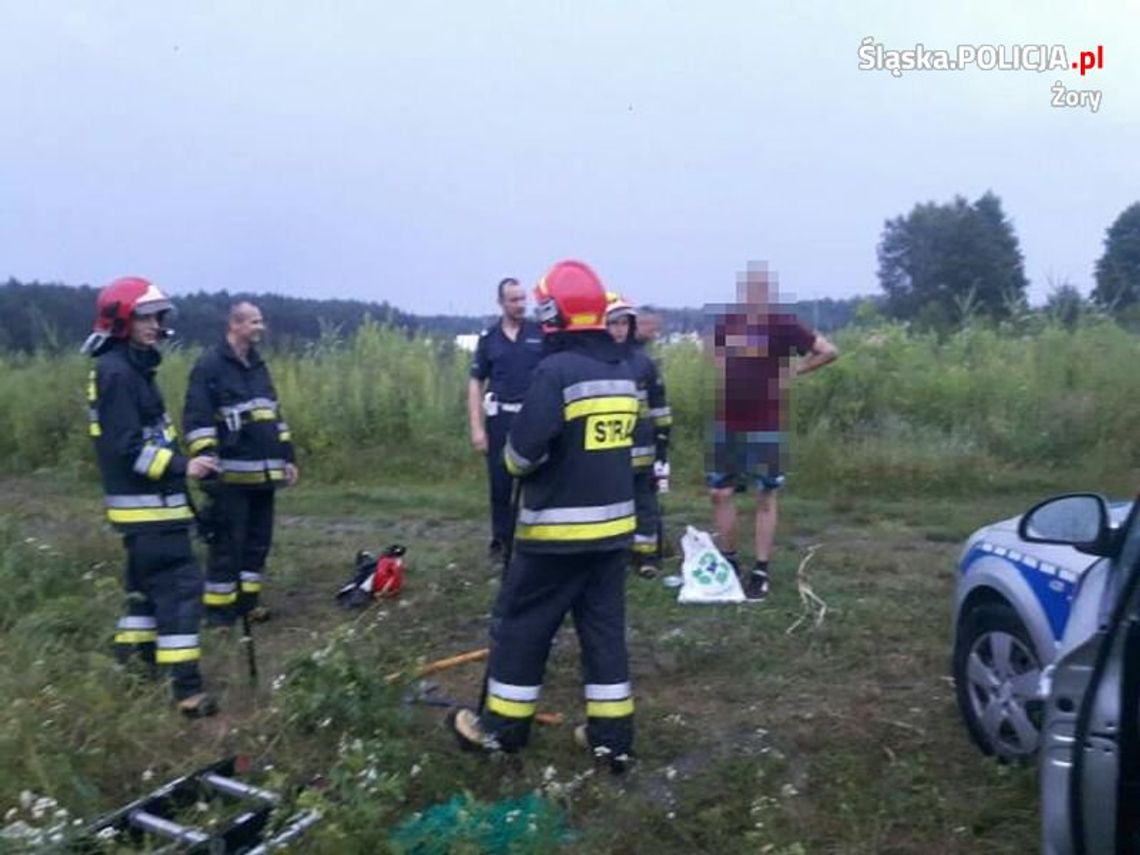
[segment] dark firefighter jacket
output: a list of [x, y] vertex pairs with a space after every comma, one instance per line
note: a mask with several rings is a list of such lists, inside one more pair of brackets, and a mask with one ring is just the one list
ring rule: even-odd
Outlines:
[[239, 360], [228, 342], [224, 341], [200, 355], [191, 372], [183, 417], [184, 434], [191, 454], [214, 453], [219, 457], [221, 483], [253, 488], [279, 485], [285, 478], [285, 464], [293, 462], [293, 450], [289, 428], [282, 416], [267, 365], [253, 347], [248, 352], [246, 365]]
[[666, 402], [665, 386], [656, 363], [639, 343], [628, 344], [627, 357], [634, 375], [639, 401], [639, 412], [634, 434], [632, 454], [634, 469], [647, 469], [656, 459], [665, 460], [672, 421], [671, 410]]
[[561, 333], [551, 352], [537, 366], [522, 407], [512, 425], [503, 453], [508, 472], [523, 479], [515, 537], [518, 550], [533, 552], [582, 552], [626, 548], [631, 542], [635, 524], [631, 451], [638, 406], [636, 386], [624, 353], [605, 332]]
[[103, 484], [107, 517], [123, 533], [147, 530], [186, 528], [193, 522], [193, 514], [187, 498], [185, 477], [187, 458], [178, 451], [174, 426], [166, 413], [163, 398], [153, 379], [161, 357], [157, 350], [132, 348], [127, 342], [116, 342], [99, 357], [90, 373], [87, 392], [89, 408], [89, 431], [94, 443]]

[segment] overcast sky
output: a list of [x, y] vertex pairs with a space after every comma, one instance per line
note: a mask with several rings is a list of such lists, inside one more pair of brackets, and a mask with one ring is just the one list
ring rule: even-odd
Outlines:
[[[877, 293], [875, 248], [885, 221], [920, 202], [997, 192], [1020, 238], [1033, 300], [1065, 278], [1087, 293], [1106, 227], [1140, 195], [1140, 32], [1135, 1], [989, 0], [934, 4], [906, 2], [542, 2], [247, 2], [84, 2], [0, 0], [0, 276], [101, 285], [118, 274], [144, 274], [174, 292], [226, 289], [386, 300], [413, 313], [493, 311], [494, 284], [507, 274], [531, 283], [556, 259], [579, 256], [635, 301], [694, 306], [730, 297], [736, 272], [750, 259], [766, 259], [779, 272], [782, 290], [802, 299]], [[888, 49], [1064, 44], [1070, 60], [1103, 44], [1104, 67], [1082, 77], [1075, 71], [859, 71], [859, 42], [868, 35]], [[1101, 93], [1100, 109], [1052, 107], [1053, 84]]]

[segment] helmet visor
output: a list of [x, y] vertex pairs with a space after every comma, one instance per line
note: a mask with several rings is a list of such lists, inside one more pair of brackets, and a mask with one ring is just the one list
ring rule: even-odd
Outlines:
[[147, 316], [165, 313], [174, 313], [174, 306], [169, 300], [163, 299], [158, 299], [145, 302], [136, 305], [133, 312], [134, 316]]

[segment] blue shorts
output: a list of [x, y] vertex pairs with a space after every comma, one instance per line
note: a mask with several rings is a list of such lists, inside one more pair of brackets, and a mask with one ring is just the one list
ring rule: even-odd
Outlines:
[[750, 479], [759, 492], [773, 492], [783, 486], [786, 479], [783, 471], [782, 458], [783, 433], [778, 431], [759, 431], [743, 432], [726, 430], [723, 426], [714, 424], [710, 434], [711, 453], [706, 474], [706, 485], [712, 489], [734, 488], [738, 492], [745, 492]]

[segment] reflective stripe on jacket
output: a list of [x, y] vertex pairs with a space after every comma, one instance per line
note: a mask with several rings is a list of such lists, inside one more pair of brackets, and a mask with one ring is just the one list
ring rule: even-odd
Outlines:
[[634, 436], [633, 465], [636, 470], [650, 467], [656, 459], [665, 459], [672, 420], [671, 410], [666, 403], [664, 382], [656, 363], [639, 343], [633, 343], [628, 346], [628, 359], [636, 382], [639, 401], [639, 414]]
[[212, 452], [219, 457], [220, 469], [219, 478], [223, 483], [246, 487], [275, 486], [285, 481], [285, 465], [294, 461], [291, 432], [283, 417], [268, 367], [257, 351], [251, 347], [243, 364], [227, 342], [223, 342], [203, 352], [192, 369], [183, 416], [183, 427], [191, 453]]
[[620, 350], [605, 333], [567, 333], [563, 348], [544, 358], [535, 372], [521, 412], [515, 416], [503, 457], [509, 472], [524, 479], [515, 536], [518, 550], [534, 552], [581, 552], [628, 548], [635, 526], [631, 450], [639, 405], [632, 373]]
[[156, 350], [139, 350], [122, 341], [113, 345], [98, 358], [87, 385], [89, 433], [94, 443], [104, 491], [107, 519], [122, 532], [189, 527], [194, 518], [186, 496], [185, 472], [187, 459], [178, 449], [175, 429], [165, 410], [163, 399], [153, 377], [162, 357]]

